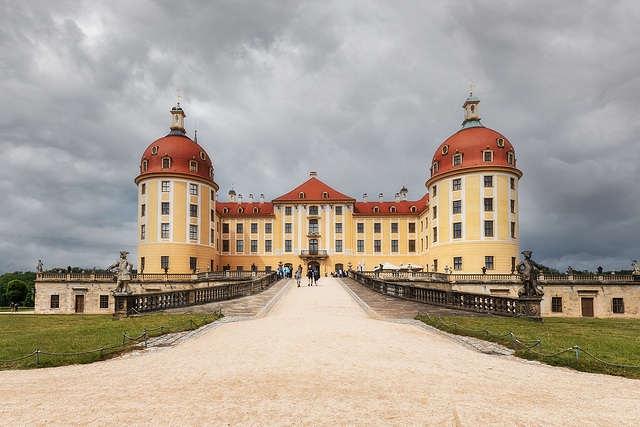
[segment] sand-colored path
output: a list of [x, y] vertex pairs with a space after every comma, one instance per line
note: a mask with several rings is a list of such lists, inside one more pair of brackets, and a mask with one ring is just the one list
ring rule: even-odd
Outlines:
[[321, 279], [319, 287], [291, 287], [268, 315], [253, 320], [224, 324], [193, 340], [163, 351], [87, 365], [24, 371], [0, 371], [0, 422], [4, 425], [448, 425], [640, 425], [640, 381], [583, 373], [526, 362], [509, 357], [482, 354], [461, 346], [440, 335], [411, 325], [398, 324], [369, 317], [336, 279]]

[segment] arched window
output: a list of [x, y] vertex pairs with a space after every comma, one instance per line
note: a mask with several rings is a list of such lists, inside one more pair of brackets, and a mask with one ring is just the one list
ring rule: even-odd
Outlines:
[[379, 208], [380, 207], [377, 206], [373, 207], [373, 211], [374, 213], [378, 213], [379, 212]]
[[432, 173], [434, 174], [438, 172], [439, 164], [438, 160], [437, 162], [436, 160], [433, 164], [432, 169], [433, 172]]
[[143, 160], [142, 165], [142, 172], [143, 172], [147, 171], [148, 167], [148, 162], [145, 158], [145, 160]]
[[414, 213], [418, 210], [417, 209], [416, 206], [411, 206], [410, 211]]
[[328, 192], [324, 191], [326, 192], [323, 192], [322, 197], [323, 198], [327, 198], [329, 197]]
[[507, 156], [508, 156], [508, 163], [512, 165], [516, 164], [515, 163], [514, 159], [514, 155], [513, 152], [509, 152]]
[[395, 206], [391, 206], [390, 209], [390, 211], [394, 213], [396, 212], [396, 208]]
[[305, 197], [305, 196], [304, 192], [300, 192], [299, 194], [299, 198], [302, 199], [306, 198]]
[[209, 170], [209, 176], [212, 181], [214, 178], [213, 167], [210, 167]]
[[241, 207], [238, 208], [238, 213], [240, 214], [244, 213], [244, 209]]
[[257, 213], [259, 212], [259, 208], [258, 207], [254, 207], [253, 209], [253, 213]]

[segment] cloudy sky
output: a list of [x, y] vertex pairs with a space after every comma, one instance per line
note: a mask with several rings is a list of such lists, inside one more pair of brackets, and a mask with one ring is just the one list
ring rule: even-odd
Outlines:
[[3, 107], [0, 116], [0, 272], [35, 269], [38, 258], [50, 269], [56, 266], [107, 267], [124, 248], [136, 254], [136, 178], [141, 154], [151, 142], [167, 134], [178, 88], [182, 93], [188, 134], [198, 129], [198, 140], [212, 158], [222, 201], [232, 187], [243, 196], [264, 194], [269, 201], [304, 182], [313, 170], [323, 182], [361, 201], [363, 192], [391, 200], [405, 182], [411, 199], [423, 197], [431, 159], [438, 145], [460, 128], [470, 81], [474, 82], [483, 125], [500, 132], [515, 145], [519, 168], [525, 173], [520, 183], [520, 247], [534, 251], [534, 259], [557, 269], [629, 269], [631, 260], [640, 257], [640, 150], [637, 143], [640, 132], [640, 2], [634, 1], [410, 1], [129, 1], [0, 1], [0, 91]]

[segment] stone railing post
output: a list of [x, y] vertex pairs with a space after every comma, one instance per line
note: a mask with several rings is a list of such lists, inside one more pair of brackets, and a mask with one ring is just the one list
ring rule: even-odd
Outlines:
[[114, 292], [115, 307], [113, 317], [120, 318], [127, 317], [132, 314], [133, 309], [134, 305], [135, 296], [131, 294], [123, 292]]

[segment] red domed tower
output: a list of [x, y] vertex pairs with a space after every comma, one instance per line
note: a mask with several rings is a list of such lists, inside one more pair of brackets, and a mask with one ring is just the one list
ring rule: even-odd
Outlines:
[[453, 273], [481, 273], [484, 267], [487, 273], [510, 273], [519, 256], [518, 223], [518, 182], [523, 173], [516, 168], [516, 158], [513, 146], [503, 135], [482, 125], [478, 113], [479, 99], [471, 93], [463, 105], [465, 116], [461, 129], [438, 147], [432, 159], [430, 179], [426, 183], [430, 193], [430, 238], [429, 265], [441, 273], [448, 266]]
[[140, 165], [140, 174], [135, 180], [138, 187], [139, 210], [138, 214], [139, 232], [138, 256], [139, 260], [139, 272], [150, 273], [169, 273], [180, 274], [200, 271], [215, 270], [218, 260], [215, 237], [215, 211], [216, 193], [219, 187], [215, 182], [212, 163], [207, 153], [198, 143], [187, 136], [184, 126], [185, 114], [179, 103], [171, 110], [172, 124], [168, 135], [151, 143], [143, 153]]

